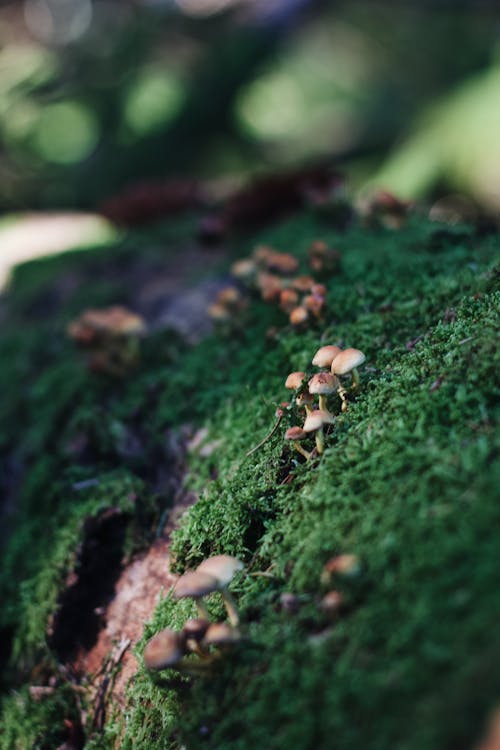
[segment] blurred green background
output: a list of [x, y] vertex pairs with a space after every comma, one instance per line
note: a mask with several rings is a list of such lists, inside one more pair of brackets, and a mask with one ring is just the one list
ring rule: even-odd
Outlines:
[[500, 210], [500, 2], [454, 0], [310, 2], [302, 0], [28, 0], [0, 5], [0, 207], [3, 212], [33, 208], [92, 208], [136, 180], [191, 176], [233, 185], [254, 174], [319, 160], [340, 164], [356, 189], [372, 183], [391, 189], [403, 197], [432, 199], [451, 192], [462, 192], [491, 213]]

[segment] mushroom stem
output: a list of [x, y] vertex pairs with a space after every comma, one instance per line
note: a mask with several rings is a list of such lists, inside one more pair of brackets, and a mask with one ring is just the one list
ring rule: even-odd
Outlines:
[[352, 388], [355, 389], [359, 386], [360, 380], [360, 378], [359, 373], [357, 368], [352, 369]]
[[[208, 660], [209, 656], [208, 652], [201, 646], [199, 642], [192, 638], [188, 638], [186, 642], [187, 648], [192, 652], [196, 654], [204, 660]], [[193, 662], [188, 662], [191, 664]]]
[[310, 405], [306, 404], [304, 404], [306, 415], [307, 417], [312, 411], [312, 409]]
[[210, 620], [210, 615], [206, 606], [202, 598], [196, 598], [195, 601], [198, 613], [201, 618], [205, 619]]
[[316, 446], [318, 454], [322, 454], [324, 451], [324, 434], [323, 427], [321, 427], [321, 428], [317, 430], [315, 434], [315, 438]]
[[297, 451], [304, 457], [308, 460], [311, 458], [311, 453], [307, 451], [300, 445], [298, 441], [294, 441], [294, 446]]
[[239, 615], [236, 603], [232, 595], [227, 587], [222, 587], [220, 590], [231, 625], [235, 627], [239, 626]]
[[346, 412], [348, 407], [348, 402], [346, 396], [347, 391], [346, 390], [343, 385], [339, 385], [337, 392], [342, 402], [341, 409], [342, 412]]
[[319, 409], [322, 411], [328, 412], [329, 414], [329, 410], [327, 404], [327, 399], [326, 394], [320, 394], [319, 397]]

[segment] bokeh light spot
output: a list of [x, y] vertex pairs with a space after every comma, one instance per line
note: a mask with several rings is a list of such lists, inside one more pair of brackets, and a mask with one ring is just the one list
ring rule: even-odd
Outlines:
[[135, 135], [144, 135], [161, 127], [178, 113], [183, 97], [183, 91], [180, 82], [171, 74], [163, 70], [154, 69], [141, 72], [130, 84], [126, 96], [124, 107], [124, 113], [126, 124]]
[[91, 153], [97, 144], [99, 133], [96, 119], [90, 110], [81, 103], [74, 101], [66, 101], [49, 105], [42, 110], [34, 135], [33, 141], [36, 152], [43, 158], [48, 161], [61, 164], [68, 164], [81, 161]]

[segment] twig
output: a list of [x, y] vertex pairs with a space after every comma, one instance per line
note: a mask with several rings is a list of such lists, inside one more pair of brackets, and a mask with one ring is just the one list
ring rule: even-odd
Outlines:
[[246, 453], [246, 457], [251, 455], [262, 447], [275, 433], [278, 428], [283, 417], [283, 414], [279, 414], [279, 415], [275, 424], [271, 430], [264, 438], [260, 443]]

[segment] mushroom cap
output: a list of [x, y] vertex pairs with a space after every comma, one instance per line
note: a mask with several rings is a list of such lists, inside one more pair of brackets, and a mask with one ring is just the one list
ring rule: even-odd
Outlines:
[[293, 426], [295, 427], [288, 428], [285, 433], [285, 440], [299, 441], [305, 439], [307, 436], [307, 432], [302, 428], [297, 426]]
[[241, 300], [242, 296], [241, 292], [236, 287], [232, 286], [227, 286], [220, 290], [217, 295], [217, 302], [223, 305], [228, 306], [233, 305], [237, 303]]
[[252, 259], [246, 258], [234, 262], [231, 267], [231, 274], [237, 278], [243, 279], [247, 279], [252, 276], [256, 271], [256, 264]]
[[215, 623], [210, 625], [203, 639], [203, 645], [212, 645], [216, 646], [233, 644], [241, 640], [241, 636], [239, 630], [226, 623]]
[[145, 324], [142, 317], [121, 306], [112, 306], [112, 307], [101, 309], [88, 309], [81, 317], [82, 322], [98, 331], [107, 332], [117, 335], [136, 334], [144, 332], [145, 328]]
[[359, 558], [357, 555], [350, 553], [346, 553], [336, 556], [327, 561], [323, 568], [323, 577], [326, 581], [330, 575], [337, 574], [341, 576], [356, 576], [359, 572], [361, 567]]
[[353, 348], [348, 348], [337, 355], [331, 363], [331, 373], [338, 375], [343, 375], [348, 373], [365, 362], [366, 358], [365, 354], [361, 351]]
[[209, 306], [207, 311], [210, 318], [214, 320], [222, 321], [231, 319], [231, 314], [225, 305], [220, 302], [215, 302]]
[[327, 293], [327, 288], [324, 284], [318, 283], [316, 283], [312, 286], [311, 291], [313, 295], [316, 295], [321, 297], [325, 297]]
[[273, 301], [278, 299], [283, 288], [283, 283], [280, 277], [267, 272], [259, 272], [257, 276], [257, 286], [261, 292], [262, 298], [266, 301]]
[[184, 653], [183, 640], [180, 634], [170, 629], [166, 628], [155, 635], [146, 644], [143, 655], [144, 663], [147, 669], [154, 670], [163, 669], [175, 665], [182, 657]]
[[292, 325], [299, 325], [306, 322], [309, 317], [308, 311], [304, 307], [300, 306], [292, 310], [289, 317], [289, 320]]
[[197, 598], [207, 595], [217, 590], [219, 586], [216, 578], [207, 571], [197, 571], [187, 573], [180, 577], [176, 583], [173, 592], [176, 599], [188, 597]]
[[325, 301], [324, 297], [317, 295], [313, 294], [309, 294], [304, 296], [302, 303], [308, 311], [317, 317], [320, 317], [322, 313], [325, 306]]
[[297, 271], [299, 264], [297, 259], [292, 255], [288, 253], [273, 252], [266, 258], [266, 264], [269, 269], [283, 275], [287, 275], [295, 273]]
[[240, 570], [244, 567], [242, 562], [236, 558], [228, 555], [217, 555], [204, 560], [198, 567], [196, 573], [207, 575], [215, 579], [220, 586], [226, 586], [233, 578], [236, 572]]
[[308, 385], [310, 394], [329, 394], [335, 391], [337, 386], [336, 378], [331, 373], [325, 372], [316, 373], [309, 381]]
[[193, 618], [186, 621], [183, 628], [183, 633], [187, 639], [191, 639], [196, 641], [200, 641], [204, 636], [210, 625], [209, 621], [203, 618]]
[[258, 262], [256, 263], [261, 263], [266, 264], [270, 256], [275, 252], [272, 247], [265, 245], [259, 245], [254, 248], [253, 254], [253, 258]]
[[332, 424], [334, 421], [334, 417], [328, 412], [321, 410], [313, 410], [307, 417], [303, 426], [304, 432], [311, 432], [320, 429], [323, 425], [328, 424]]
[[330, 367], [334, 358], [336, 358], [342, 351], [340, 347], [332, 345], [328, 345], [320, 348], [316, 353], [312, 361], [312, 364], [319, 367]]
[[330, 614], [334, 614], [338, 613], [344, 602], [344, 598], [342, 594], [338, 591], [332, 590], [325, 594], [322, 599], [320, 603], [320, 608], [326, 613]]
[[299, 407], [308, 404], [308, 405], [313, 404], [315, 399], [313, 395], [307, 391], [303, 391], [297, 395], [296, 399], [296, 403]]
[[281, 309], [286, 313], [290, 313], [297, 305], [299, 301], [299, 297], [297, 292], [292, 289], [286, 288], [281, 291], [279, 300]]
[[301, 371], [297, 371], [289, 374], [285, 382], [285, 387], [288, 389], [296, 389], [300, 387], [305, 377], [306, 373]]
[[310, 276], [306, 275], [302, 275], [292, 279], [291, 283], [294, 289], [301, 292], [306, 292], [311, 291], [315, 284], [315, 280]]

